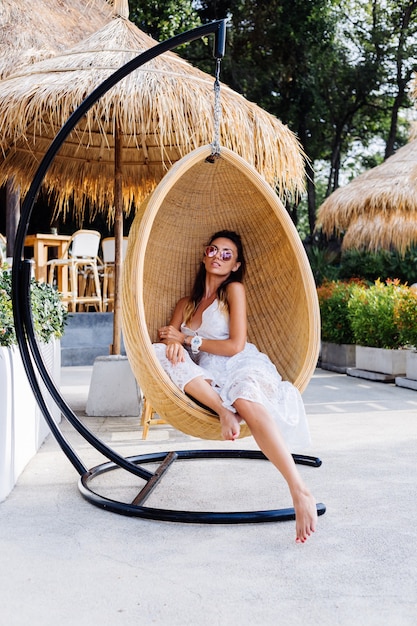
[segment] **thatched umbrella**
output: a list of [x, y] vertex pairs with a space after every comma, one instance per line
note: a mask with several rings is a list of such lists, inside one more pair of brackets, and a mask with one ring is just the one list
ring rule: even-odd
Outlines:
[[[57, 211], [65, 212], [72, 203], [81, 222], [87, 205], [113, 216], [119, 198], [114, 191], [119, 189], [125, 213], [138, 205], [160, 180], [172, 164], [195, 147], [212, 142], [214, 135], [213, 104], [213, 78], [193, 67], [173, 53], [165, 53], [130, 74], [109, 91], [89, 111], [67, 139], [53, 162], [44, 180], [44, 187], [54, 196]], [[26, 68], [2, 82], [0, 92], [0, 147], [6, 155], [0, 169], [0, 183], [13, 174], [24, 191], [28, 188], [39, 163], [59, 129], [78, 105], [99, 85], [119, 68], [157, 43], [129, 22], [127, 0], [115, 0], [113, 20], [84, 41], [66, 52]], [[222, 144], [234, 150], [254, 166], [283, 195], [300, 192], [304, 185], [304, 163], [301, 149], [293, 133], [278, 120], [223, 85], [220, 135]], [[115, 296], [115, 318], [119, 307], [117, 290]]]
[[59, 0], [33, 0], [29, 3], [25, 0], [1, 0], [0, 7], [0, 79], [4, 78], [18, 69], [45, 58], [53, 56], [58, 51], [66, 49], [89, 35], [109, 21], [111, 14], [111, 7], [106, 0], [67, 0], [63, 2]]
[[[192, 149], [213, 140], [213, 78], [190, 65], [173, 53], [165, 53], [127, 77], [106, 94], [89, 112], [64, 145], [45, 178], [45, 185], [51, 193], [59, 191], [58, 207], [64, 210], [73, 199], [78, 213], [82, 212], [87, 199], [99, 210], [107, 211], [113, 203], [114, 147], [116, 130], [120, 129], [123, 155], [124, 206], [128, 211], [133, 201], [137, 205], [166, 172], [170, 165]], [[24, 190], [28, 188], [40, 159], [59, 129], [74, 110], [93, 89], [118, 68], [156, 43], [128, 20], [127, 0], [115, 0], [115, 18], [88, 38], [68, 51], [52, 58], [22, 69], [17, 76], [10, 76], [0, 87], [0, 146], [6, 155], [0, 173], [0, 185], [10, 173], [15, 174]], [[299, 190], [304, 187], [304, 167], [300, 147], [293, 133], [277, 119], [223, 85], [221, 137], [222, 144], [234, 150], [257, 168], [281, 194]]]
[[[69, 0], [64, 3], [59, 0], [32, 0], [29, 4], [21, 0], [1, 0], [0, 7], [0, 80], [24, 66], [52, 56], [58, 51], [63, 50], [80, 41], [109, 21], [111, 17], [111, 7], [106, 0]], [[10, 179], [6, 184], [6, 227], [8, 255], [13, 255], [14, 240], [20, 213], [20, 194]]]
[[395, 248], [402, 253], [417, 241], [417, 140], [412, 140], [380, 165], [362, 174], [345, 186], [338, 189], [327, 198], [319, 209], [317, 219], [317, 228], [321, 228], [326, 235], [343, 235], [342, 249], [354, 248], [371, 250]]

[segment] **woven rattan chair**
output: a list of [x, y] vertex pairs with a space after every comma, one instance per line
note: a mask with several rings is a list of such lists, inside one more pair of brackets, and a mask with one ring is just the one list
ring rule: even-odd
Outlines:
[[[170, 380], [155, 357], [152, 342], [157, 341], [157, 328], [167, 323], [179, 298], [189, 293], [203, 253], [203, 248], [211, 234], [220, 229], [234, 229], [242, 236], [248, 269], [245, 281], [248, 301], [248, 338], [270, 357], [285, 380], [291, 381], [302, 393], [310, 379], [316, 366], [319, 349], [319, 310], [315, 285], [308, 260], [298, 234], [287, 212], [273, 190], [250, 165], [228, 149], [222, 148], [220, 157], [211, 162], [205, 160], [211, 153], [210, 146], [205, 146], [190, 153], [173, 166], [138, 212], [131, 228], [123, 275], [122, 303], [124, 340], [129, 361], [146, 400], [146, 406], [182, 432], [205, 439], [221, 439], [219, 420], [180, 391]], [[244, 424], [240, 436], [249, 436], [249, 429]]]

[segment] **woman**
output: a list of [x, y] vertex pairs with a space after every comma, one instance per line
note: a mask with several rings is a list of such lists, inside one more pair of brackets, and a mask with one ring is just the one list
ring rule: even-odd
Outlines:
[[218, 414], [224, 440], [234, 440], [239, 436], [241, 419], [245, 421], [261, 450], [281, 473], [287, 482], [291, 494], [296, 515], [296, 541], [302, 544], [315, 529], [317, 518], [315, 500], [303, 482], [287, 446], [305, 445], [309, 443], [309, 433], [303, 404], [298, 390], [288, 382], [284, 382], [269, 358], [247, 341], [246, 297], [243, 282], [245, 262], [241, 240], [236, 232], [224, 230], [214, 234], [204, 252], [204, 256], [190, 296], [183, 298], [177, 303], [170, 324], [159, 329], [160, 342], [154, 345], [157, 357], [164, 369], [179, 388]]

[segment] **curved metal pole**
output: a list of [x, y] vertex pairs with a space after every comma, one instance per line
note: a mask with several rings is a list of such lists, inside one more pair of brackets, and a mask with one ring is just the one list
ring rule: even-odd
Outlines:
[[87, 471], [69, 444], [65, 439], [43, 399], [33, 366], [31, 356], [28, 350], [29, 346], [35, 363], [42, 378], [47, 386], [48, 390], [61, 411], [74, 428], [95, 448], [102, 454], [120, 467], [146, 480], [153, 478], [153, 473], [133, 464], [117, 453], [98, 438], [82, 423], [62, 397], [46, 369], [36, 338], [34, 331], [29, 293], [30, 285], [30, 268], [27, 272], [28, 262], [23, 261], [22, 264], [25, 269], [26, 280], [21, 282], [21, 290], [26, 292], [20, 294], [20, 304], [23, 314], [23, 321], [26, 331], [26, 340], [24, 344], [24, 358], [22, 352], [22, 359], [37, 401], [48, 424], [62, 449], [79, 473], [83, 473]]
[[[35, 337], [30, 302], [30, 282], [26, 265], [23, 259], [24, 243], [34, 204], [47, 171], [66, 138], [86, 112], [108, 91], [118, 82], [133, 71], [159, 55], [180, 45], [210, 34], [215, 34], [214, 57], [221, 58], [224, 54], [226, 24], [225, 20], [219, 20], [183, 33], [154, 46], [126, 64], [99, 85], [81, 104], [70, 117], [55, 137], [40, 164], [22, 206], [21, 216], [16, 236], [12, 272], [12, 296], [14, 321], [18, 345], [29, 381], [42, 413], [63, 451], [81, 475], [85, 473], [84, 467], [61, 433], [45, 403], [38, 382], [32, 359], [36, 365], [48, 391], [64, 416], [87, 441], [107, 458], [128, 471], [148, 480], [152, 474], [118, 454], [105, 444], [80, 422], [75, 414], [64, 400], [46, 368]], [[28, 344], [32, 353], [29, 353]]]

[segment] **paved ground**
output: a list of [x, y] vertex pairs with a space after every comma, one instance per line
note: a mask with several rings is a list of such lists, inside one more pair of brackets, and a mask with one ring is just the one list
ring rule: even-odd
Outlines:
[[[27, 467], [13, 492], [0, 506], [0, 626], [88, 626], [147, 625], [233, 626], [290, 624], [308, 626], [415, 625], [417, 621], [417, 503], [416, 472], [417, 434], [417, 392], [318, 370], [304, 395], [313, 438], [313, 448], [304, 452], [320, 456], [324, 464], [319, 468], [300, 468], [318, 500], [328, 507], [314, 536], [304, 545], [294, 544], [294, 522], [241, 525], [204, 525], [161, 522], [121, 516], [96, 507], [84, 500], [77, 489], [77, 473], [51, 437]], [[188, 461], [169, 471], [160, 493], [153, 493], [147, 505], [179, 508], [228, 509], [273, 508], [291, 505], [281, 478], [266, 461]], [[152, 427], [148, 440], [143, 442], [136, 418], [86, 418], [84, 410], [92, 368], [62, 368], [62, 394], [91, 429], [125, 456], [154, 451], [237, 446], [229, 443], [203, 442], [186, 436], [165, 425]], [[63, 430], [88, 468], [103, 460], [66, 424]], [[131, 480], [113, 471], [102, 487], [109, 493], [132, 490]], [[255, 448], [251, 438], [237, 443], [240, 448]]]

